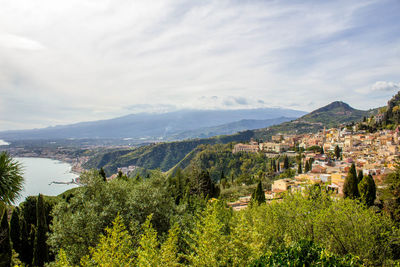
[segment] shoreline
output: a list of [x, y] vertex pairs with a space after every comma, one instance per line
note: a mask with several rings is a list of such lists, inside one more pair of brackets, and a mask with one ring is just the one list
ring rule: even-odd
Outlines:
[[[66, 163], [70, 165], [71, 167], [69, 173], [71, 173], [78, 176], [79, 177], [85, 170], [79, 166], [75, 163], [55, 157], [49, 157], [39, 156], [27, 155], [29, 156], [23, 155], [16, 155], [12, 157], [15, 158], [37, 158], [48, 159], [60, 162], [61, 163]], [[78, 170], [77, 168], [81, 168], [83, 171]]]

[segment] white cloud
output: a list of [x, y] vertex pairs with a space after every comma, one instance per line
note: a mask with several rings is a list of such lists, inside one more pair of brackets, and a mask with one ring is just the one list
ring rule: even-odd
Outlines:
[[383, 81], [378, 81], [374, 83], [371, 88], [372, 91], [381, 92], [392, 92], [399, 91], [400, 89], [400, 81], [399, 83]]
[[42, 44], [38, 42], [25, 37], [11, 34], [3, 33], [2, 35], [0, 32], [0, 46], [6, 47], [7, 48], [11, 48], [29, 50], [41, 50], [46, 48], [42, 45]]

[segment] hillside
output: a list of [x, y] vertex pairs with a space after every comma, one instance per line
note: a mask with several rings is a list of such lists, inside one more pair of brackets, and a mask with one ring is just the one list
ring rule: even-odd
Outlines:
[[365, 111], [355, 109], [343, 102], [339, 101], [335, 101], [323, 107], [313, 111], [295, 120], [266, 128], [260, 129], [254, 131], [254, 136], [259, 139], [268, 140], [273, 135], [280, 133], [295, 133], [297, 134], [317, 132], [325, 127], [328, 128], [359, 121], [363, 119], [363, 117], [369, 117], [377, 112], [376, 109]]
[[379, 115], [375, 117], [372, 121], [374, 125], [373, 125], [375, 129], [395, 129], [400, 123], [400, 90], [398, 93], [391, 98], [388, 102], [387, 106], [383, 107], [379, 109]]
[[157, 143], [130, 150], [123, 150], [119, 155], [117, 151], [102, 153], [90, 159], [83, 167], [87, 169], [103, 167], [108, 174], [115, 173], [118, 167], [121, 167], [133, 165], [142, 167], [148, 169], [159, 169], [162, 171], [167, 171], [180, 162], [184, 157], [198, 146], [204, 144], [225, 144], [231, 142], [244, 142], [252, 138], [254, 133], [251, 131], [245, 131], [232, 135], [226, 135], [203, 139], [194, 139], [182, 141]]
[[159, 168], [162, 171], [168, 171], [183, 160], [186, 162], [182, 166], [186, 166], [189, 161], [195, 157], [196, 153], [192, 153], [188, 156], [186, 156], [199, 145], [214, 144], [226, 144], [230, 142], [246, 142], [252, 138], [267, 140], [273, 135], [279, 133], [301, 133], [316, 132], [320, 130], [325, 126], [330, 127], [336, 124], [349, 123], [349, 122], [362, 120], [363, 116], [368, 116], [375, 111], [363, 111], [354, 109], [342, 102], [334, 102], [304, 116], [299, 119], [266, 128], [255, 130], [250, 130], [231, 135], [224, 135], [210, 138], [185, 140], [186, 141], [168, 142], [160, 143], [141, 147], [137, 149], [129, 151], [125, 151], [123, 155], [119, 155], [115, 152], [100, 154], [88, 161], [84, 167], [87, 168], [97, 168], [104, 167], [108, 174], [115, 173], [118, 167], [133, 165], [139, 166], [148, 169], [155, 169]]
[[[263, 120], [274, 119], [284, 117], [294, 117], [296, 118], [305, 114], [305, 112], [295, 110], [275, 108], [261, 108], [259, 109], [225, 110], [183, 110], [159, 114], [153, 113], [147, 113], [133, 114], [113, 119], [88, 122], [83, 122], [74, 124], [57, 126], [40, 129], [0, 132], [0, 139], [11, 141], [15, 140], [62, 139], [74, 138], [77, 139], [89, 138], [94, 139], [124, 139], [128, 138], [141, 143], [146, 140], [154, 141], [161, 140], [175, 140], [190, 137], [197, 137], [202, 135], [202, 131], [197, 129], [206, 128], [205, 136], [210, 136], [210, 130], [206, 127], [212, 127], [224, 125], [242, 120]], [[236, 132], [247, 128], [240, 124], [238, 129], [231, 127], [227, 130], [225, 125], [216, 129], [215, 135]], [[179, 133], [196, 130], [196, 134], [189, 136], [185, 136], [179, 137]], [[266, 124], [271, 125], [272, 121]]]

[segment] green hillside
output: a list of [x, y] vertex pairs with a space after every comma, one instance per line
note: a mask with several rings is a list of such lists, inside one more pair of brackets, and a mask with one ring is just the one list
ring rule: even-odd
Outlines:
[[253, 137], [254, 133], [251, 131], [245, 131], [232, 135], [227, 135], [204, 139], [194, 139], [182, 141], [159, 143], [141, 147], [131, 150], [121, 150], [119, 154], [117, 151], [102, 153], [90, 159], [83, 167], [87, 169], [95, 168], [97, 169], [103, 167], [108, 174], [115, 173], [118, 167], [121, 167], [133, 165], [142, 167], [148, 169], [159, 169], [162, 171], [167, 171], [173, 167], [178, 163], [189, 153], [198, 146], [204, 144], [224, 144], [232, 142], [246, 141]]
[[378, 116], [372, 121], [376, 124], [373, 126], [377, 129], [395, 129], [400, 123], [400, 92], [399, 92], [389, 100], [387, 106], [380, 108], [378, 114], [379, 112], [380, 119]]

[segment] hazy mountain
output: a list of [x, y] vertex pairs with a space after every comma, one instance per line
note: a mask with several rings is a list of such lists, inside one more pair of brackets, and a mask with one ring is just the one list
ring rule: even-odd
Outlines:
[[186, 131], [170, 136], [176, 140], [180, 140], [192, 138], [206, 138], [219, 135], [226, 135], [233, 134], [240, 131], [257, 129], [266, 127], [295, 119], [296, 118], [280, 117], [278, 118], [262, 120], [252, 120], [246, 119], [221, 125], [210, 127], [205, 127], [193, 130]]
[[222, 125], [245, 119], [252, 120], [264, 120], [285, 117], [298, 117], [305, 114], [305, 112], [295, 110], [275, 108], [264, 108], [262, 109], [224, 110], [182, 110], [173, 112], [158, 114], [149, 113], [133, 114], [113, 119], [79, 123], [67, 125], [57, 126], [40, 129], [0, 132], [0, 139], [10, 140], [27, 139], [53, 139], [76, 138], [131, 138], [136, 139], [143, 138], [164, 139], [182, 132], [194, 130], [201, 128]]

